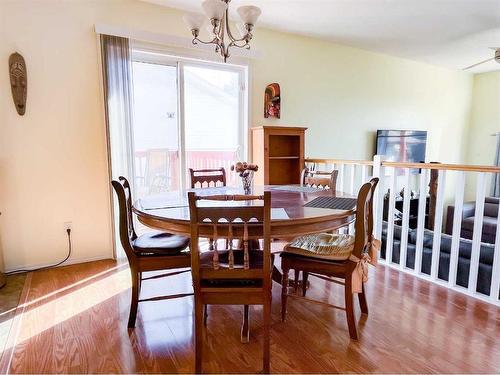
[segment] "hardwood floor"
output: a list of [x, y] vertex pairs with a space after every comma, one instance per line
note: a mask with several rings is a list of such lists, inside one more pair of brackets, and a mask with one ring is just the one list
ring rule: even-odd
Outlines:
[[7, 282], [6, 285], [0, 288], [0, 374], [5, 373], [6, 367], [2, 364], [7, 362], [2, 359], [3, 355], [4, 349], [8, 344], [8, 340], [10, 336], [11, 329], [15, 329], [14, 320], [21, 295], [26, 278], [26, 274], [14, 274], [6, 277]]
[[[296, 299], [289, 299], [287, 321], [280, 323], [279, 286], [274, 283], [271, 340], [271, 371], [283, 373], [334, 373], [338, 372], [387, 373], [491, 373], [500, 371], [500, 310], [493, 306], [384, 267], [380, 266], [375, 270], [371, 268], [367, 289], [370, 316], [362, 318], [356, 305], [360, 341], [350, 341], [344, 312]], [[10, 372], [15, 373], [179, 373], [192, 372], [194, 368], [192, 341], [192, 298], [140, 304], [136, 330], [130, 331], [126, 329], [130, 294], [128, 267], [111, 261], [101, 261], [37, 272], [32, 275], [15, 347], [6, 348], [11, 355]], [[261, 370], [262, 336], [260, 308], [251, 308], [251, 340], [249, 344], [240, 344], [240, 328], [242, 308], [210, 306], [203, 367], [205, 372], [257, 372]], [[143, 287], [145, 295], [182, 292], [191, 290], [189, 273], [165, 280], [145, 281]], [[309, 297], [336, 304], [343, 303], [342, 287], [311, 277]]]

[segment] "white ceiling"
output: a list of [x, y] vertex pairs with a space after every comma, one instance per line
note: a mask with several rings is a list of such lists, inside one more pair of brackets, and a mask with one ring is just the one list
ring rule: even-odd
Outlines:
[[[263, 10], [258, 26], [315, 37], [359, 48], [451, 68], [460, 69], [491, 57], [495, 54], [489, 47], [500, 47], [500, 0], [231, 0], [230, 7], [233, 19], [237, 17], [235, 10], [240, 5], [257, 5]], [[141, 0], [178, 9], [201, 12], [201, 0]], [[476, 73], [500, 69], [500, 64], [491, 61], [469, 71]]]

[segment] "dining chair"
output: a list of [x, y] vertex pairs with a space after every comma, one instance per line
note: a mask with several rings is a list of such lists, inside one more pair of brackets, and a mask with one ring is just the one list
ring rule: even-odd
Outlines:
[[[378, 178], [374, 178], [360, 187], [357, 199], [354, 235], [324, 233], [299, 237], [285, 246], [281, 256], [282, 269], [283, 273], [281, 301], [282, 305], [282, 322], [286, 319], [287, 297], [291, 296], [306, 299], [306, 289], [307, 279], [309, 275], [331, 282], [344, 285], [345, 307], [331, 306], [346, 311], [347, 322], [351, 339], [358, 339], [353, 306], [353, 293], [357, 293], [362, 313], [368, 314], [368, 308], [364, 284], [367, 279], [367, 262], [376, 263], [377, 249], [380, 245], [380, 241], [373, 239], [373, 200], [374, 192], [378, 183]], [[302, 297], [288, 293], [288, 275], [290, 268], [296, 271], [303, 271]], [[297, 291], [296, 285], [293, 291]]]
[[[225, 169], [222, 167], [215, 169], [200, 169], [196, 170], [191, 168], [189, 168], [190, 179], [191, 183], [191, 188], [196, 188], [198, 183], [200, 188], [222, 186], [226, 186], [226, 174]], [[204, 186], [205, 182], [207, 184]]]
[[177, 298], [193, 295], [193, 293], [185, 293], [140, 299], [142, 281], [177, 275], [191, 270], [183, 270], [147, 277], [142, 277], [145, 272], [190, 268], [190, 254], [187, 248], [190, 242], [188, 237], [157, 231], [150, 231], [139, 236], [136, 234], [133, 222], [131, 186], [125, 177], [119, 176], [118, 181], [113, 180], [112, 185], [118, 197], [119, 209], [119, 230], [120, 240], [128, 260], [130, 268], [132, 283], [132, 292], [128, 324], [128, 328], [134, 328], [136, 319], [139, 302], [154, 301]]
[[301, 173], [301, 177], [300, 181], [302, 186], [313, 187], [320, 189], [330, 189], [334, 191], [336, 190], [336, 186], [338, 174], [338, 170], [334, 170], [330, 172], [324, 171], [311, 171], [307, 168], [304, 168]]
[[[310, 171], [307, 167], [302, 170], [301, 175], [301, 186], [310, 187], [323, 190], [328, 189], [336, 192], [336, 186], [338, 174], [338, 170], [332, 170], [331, 172], [323, 171]], [[293, 282], [295, 289], [296, 290], [300, 282], [299, 279], [299, 270], [295, 270], [295, 276]], [[304, 292], [307, 287], [308, 273], [304, 270], [302, 279], [303, 287]], [[333, 233], [337, 232], [336, 230], [331, 232]]]
[[[202, 369], [204, 318], [203, 307], [207, 305], [244, 305], [245, 319], [243, 327], [248, 327], [248, 305], [263, 305], [263, 339], [264, 343], [263, 366], [265, 374], [270, 372], [270, 337], [272, 256], [270, 250], [270, 217], [271, 197], [270, 192], [265, 192], [263, 196], [237, 195], [198, 196], [195, 192], [188, 192], [191, 227], [191, 262], [193, 283], [195, 295], [195, 372], [200, 373]], [[199, 249], [200, 232], [209, 233], [215, 240], [214, 250], [201, 253]], [[257, 236], [263, 239], [263, 249], [249, 249], [249, 240]], [[218, 237], [228, 238], [227, 245], [222, 249], [218, 249], [217, 242]], [[233, 249], [233, 239], [240, 239], [240, 249]]]
[[[207, 188], [221, 186], [226, 186], [226, 175], [225, 168], [221, 167], [216, 169], [202, 169], [196, 170], [189, 168], [190, 179], [191, 183], [191, 188]], [[213, 238], [208, 238], [209, 245], [209, 249], [213, 251], [214, 243]]]

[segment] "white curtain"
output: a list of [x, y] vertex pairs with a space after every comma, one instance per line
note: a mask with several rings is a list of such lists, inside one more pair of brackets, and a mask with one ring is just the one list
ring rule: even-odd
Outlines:
[[[500, 197], [500, 173], [495, 173], [497, 174], [494, 174], [492, 179], [491, 194], [494, 197]], [[496, 151], [494, 165], [496, 166], [500, 166], [500, 133], [497, 133], [496, 138], [497, 138]]]
[[132, 184], [132, 164], [131, 145], [132, 99], [132, 73], [129, 40], [125, 38], [107, 35], [101, 35], [101, 47], [104, 89], [106, 117], [110, 157], [111, 173], [112, 178], [115, 179], [121, 175], [126, 176]]
[[[125, 38], [101, 34], [100, 38], [104, 91], [106, 122], [108, 145], [108, 157], [112, 179], [116, 179], [120, 176], [125, 176], [133, 186], [133, 158], [131, 145], [132, 139], [131, 135], [132, 111], [132, 67], [129, 40]], [[118, 230], [118, 203], [115, 195], [113, 192], [113, 209], [116, 258], [126, 257], [119, 241]]]

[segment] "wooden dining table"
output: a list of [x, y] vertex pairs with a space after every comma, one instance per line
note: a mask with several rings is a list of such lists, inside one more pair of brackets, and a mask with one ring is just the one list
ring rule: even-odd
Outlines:
[[[287, 239], [303, 235], [327, 231], [345, 226], [354, 220], [355, 210], [344, 210], [303, 206], [317, 197], [324, 196], [353, 198], [349, 194], [337, 191], [307, 188], [302, 191], [300, 185], [287, 187], [270, 185], [253, 187], [252, 195], [261, 195], [266, 191], [270, 191], [272, 208], [271, 213], [271, 237], [275, 239]], [[190, 226], [189, 207], [187, 197], [188, 192], [193, 191], [202, 196], [219, 195], [229, 195], [244, 194], [243, 188], [223, 186], [210, 188], [182, 190], [158, 194], [138, 199], [132, 207], [142, 225], [172, 233], [190, 235]], [[227, 201], [216, 201], [216, 205], [224, 206], [241, 204], [241, 202]], [[262, 233], [252, 233], [254, 239], [262, 238]], [[199, 233], [210, 237], [211, 233]], [[224, 232], [219, 235], [224, 238]]]
[[[261, 195], [265, 191], [271, 191], [271, 239], [276, 240], [289, 240], [302, 235], [318, 233], [329, 231], [348, 225], [354, 220], [355, 210], [343, 210], [303, 206], [319, 196], [344, 197], [353, 198], [349, 194], [337, 191], [307, 188], [298, 186], [257, 186], [253, 188], [252, 195]], [[148, 227], [186, 236], [190, 236], [190, 220], [187, 193], [193, 191], [200, 195], [226, 195], [245, 194], [241, 188], [224, 186], [220, 187], [197, 189], [188, 189], [154, 195], [139, 199], [134, 203], [133, 210], [141, 223]], [[261, 228], [256, 227], [256, 231], [249, 233], [249, 238], [255, 240], [262, 238]], [[227, 201], [218, 201], [212, 203], [220, 206], [241, 205], [241, 202]], [[200, 235], [209, 238], [212, 234], [209, 228], [203, 228]], [[280, 282], [281, 273], [274, 271], [273, 280]], [[220, 239], [228, 236], [223, 230], [218, 233]], [[236, 238], [239, 233], [233, 233]], [[203, 230], [208, 230], [204, 234]]]
[[[308, 188], [297, 186], [257, 186], [253, 188], [252, 195], [261, 195], [266, 191], [271, 191], [271, 239], [276, 240], [290, 240], [298, 236], [329, 231], [345, 226], [354, 221], [355, 210], [344, 210], [303, 206], [317, 197], [340, 197], [353, 198], [349, 194], [337, 191]], [[142, 224], [148, 227], [186, 236], [190, 236], [190, 219], [187, 195], [188, 191], [194, 191], [199, 195], [228, 195], [245, 194], [242, 188], [224, 186], [220, 187], [182, 190], [158, 194], [139, 199], [133, 204], [133, 210]], [[259, 244], [258, 240], [264, 236], [258, 227], [249, 232], [249, 246], [258, 248]], [[241, 334], [242, 342], [246, 342], [248, 335], [248, 309], [246, 309]], [[229, 201], [204, 202], [200, 204], [213, 204], [223, 206], [246, 204], [241, 202]], [[272, 279], [277, 283], [281, 283], [282, 273], [273, 265]], [[227, 232], [222, 227], [218, 234], [219, 238], [227, 237]], [[210, 238], [213, 233], [209, 230], [205, 233], [201, 231], [200, 236]], [[236, 239], [239, 235], [235, 227], [232, 234]], [[247, 204], [259, 204], [254, 202]]]

